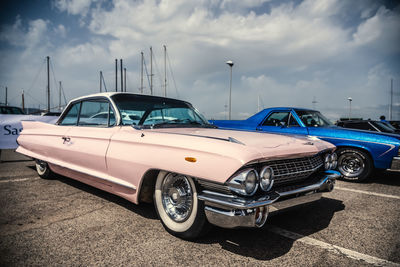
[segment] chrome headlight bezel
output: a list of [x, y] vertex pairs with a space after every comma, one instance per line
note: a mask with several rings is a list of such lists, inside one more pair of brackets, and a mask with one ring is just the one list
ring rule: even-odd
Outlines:
[[274, 181], [274, 174], [273, 169], [269, 166], [264, 166], [261, 171], [260, 174], [259, 180], [260, 188], [264, 191], [268, 191], [272, 188]]
[[255, 169], [251, 168], [247, 168], [247, 169], [242, 170], [236, 174], [229, 180], [227, 184], [230, 190], [241, 195], [246, 196], [251, 196], [255, 194], [258, 188], [259, 184], [259, 177], [258, 173]]
[[331, 155], [332, 154], [328, 153], [324, 155], [324, 166], [325, 170], [330, 170], [331, 168]]
[[326, 153], [324, 156], [324, 166], [325, 170], [337, 169], [336, 168], [338, 163], [337, 160], [338, 159], [337, 154], [333, 152], [334, 153]]
[[333, 170], [337, 168], [338, 162], [338, 157], [336, 153], [334, 151], [331, 155], [331, 169], [333, 169]]

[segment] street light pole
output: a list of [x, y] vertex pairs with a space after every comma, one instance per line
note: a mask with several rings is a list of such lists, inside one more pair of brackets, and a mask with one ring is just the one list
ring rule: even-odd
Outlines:
[[348, 98], [349, 104], [349, 121], [351, 118], [351, 106], [352, 98], [350, 97]]
[[230, 60], [225, 63], [230, 66], [230, 83], [229, 100], [229, 120], [231, 120], [231, 98], [232, 82], [232, 70], [234, 63]]

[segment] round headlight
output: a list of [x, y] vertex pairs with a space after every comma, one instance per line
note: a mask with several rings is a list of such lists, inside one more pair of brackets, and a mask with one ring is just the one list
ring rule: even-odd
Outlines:
[[326, 154], [324, 160], [324, 166], [325, 170], [329, 170], [330, 169], [332, 164], [331, 163], [331, 154]]
[[332, 153], [331, 156], [331, 169], [336, 169], [337, 165], [338, 161], [337, 163], [337, 155], [336, 153]]
[[249, 172], [248, 171], [245, 181], [245, 190], [248, 195], [253, 195], [255, 192], [258, 186], [258, 177], [257, 173], [253, 170]]
[[274, 176], [272, 168], [268, 166], [266, 166], [261, 170], [260, 177], [260, 186], [263, 191], [267, 191], [272, 187], [273, 183], [274, 179], [273, 181]]
[[255, 169], [251, 168], [247, 168], [249, 169], [243, 169], [238, 172], [226, 182], [230, 190], [241, 195], [246, 196], [252, 196], [257, 191], [259, 183], [259, 178], [258, 173]]

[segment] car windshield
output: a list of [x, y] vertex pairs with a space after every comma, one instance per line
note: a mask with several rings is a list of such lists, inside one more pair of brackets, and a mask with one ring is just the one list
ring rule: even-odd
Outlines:
[[154, 97], [139, 95], [133, 95], [119, 94], [112, 96], [112, 98], [120, 112], [123, 125], [137, 125], [150, 128], [157, 127], [213, 127], [201, 114], [188, 103], [183, 101], [158, 97]]
[[318, 111], [302, 110], [296, 110], [297, 114], [305, 125], [305, 126], [310, 127], [321, 127], [332, 126], [333, 124], [319, 112]]

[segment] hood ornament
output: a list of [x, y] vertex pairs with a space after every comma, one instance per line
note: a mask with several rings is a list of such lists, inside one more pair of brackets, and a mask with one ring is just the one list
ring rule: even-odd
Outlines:
[[245, 144], [236, 139], [232, 137], [228, 137], [228, 141], [233, 143], [242, 144], [240, 145], [245, 145]]

